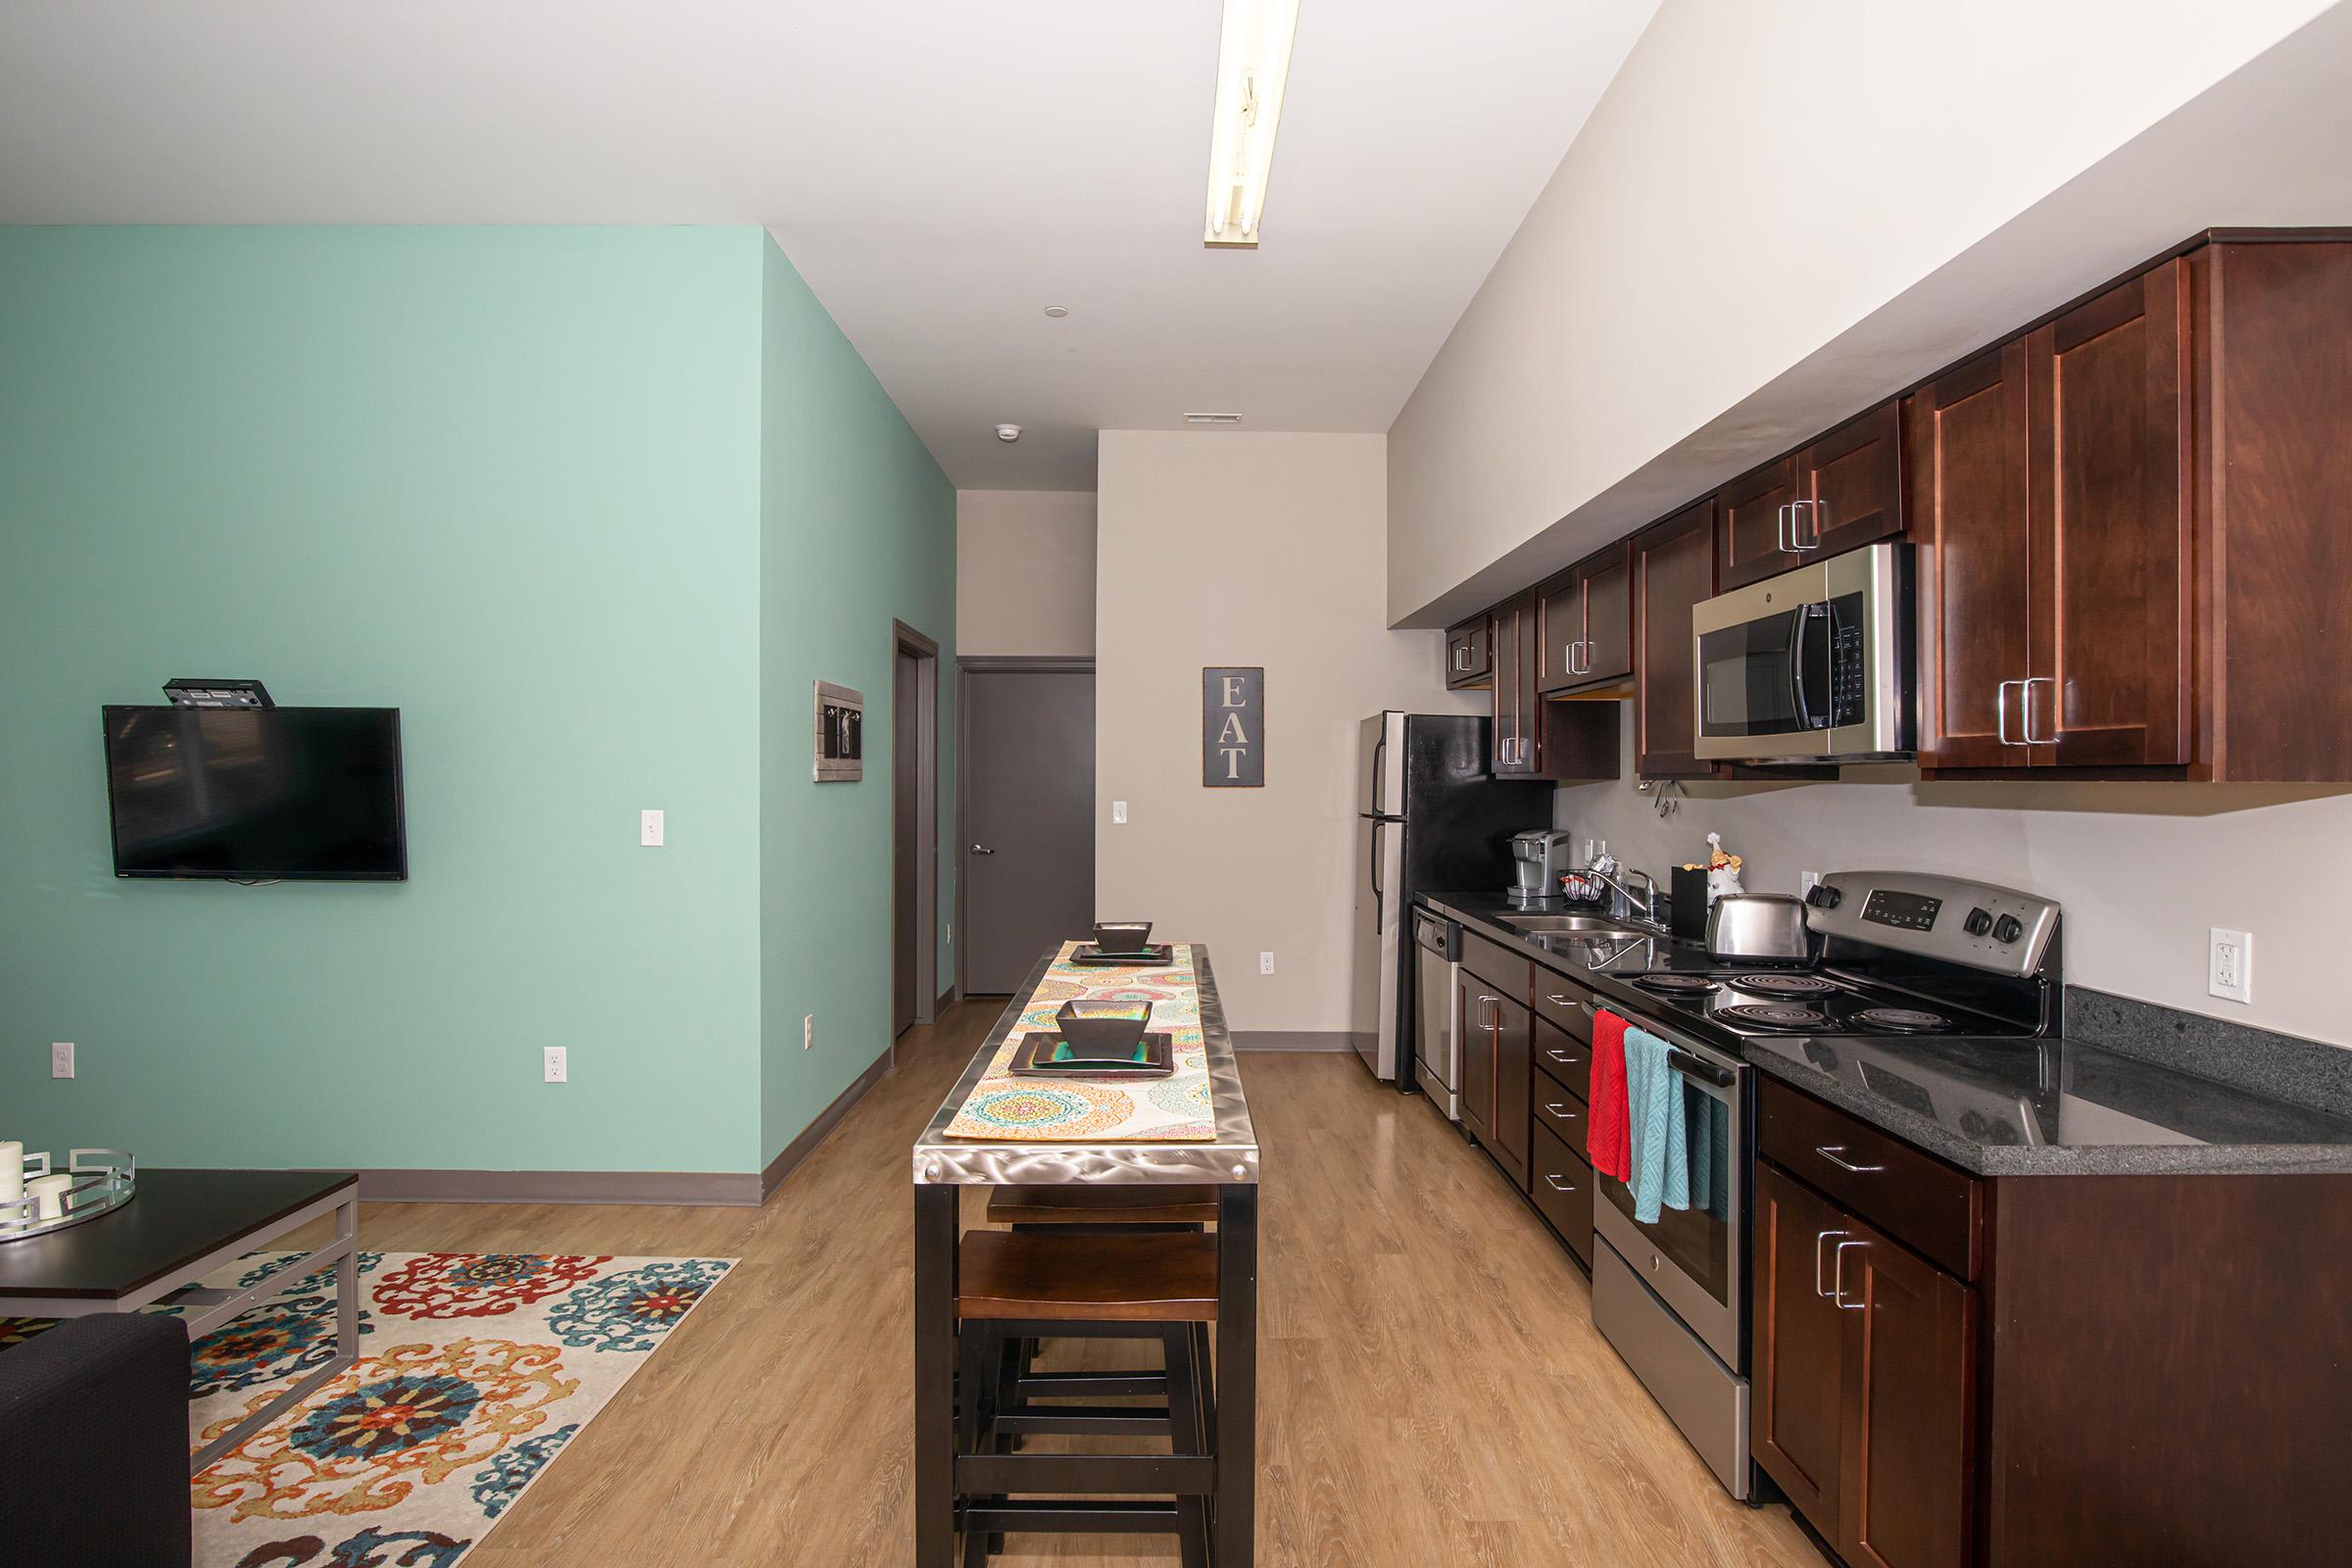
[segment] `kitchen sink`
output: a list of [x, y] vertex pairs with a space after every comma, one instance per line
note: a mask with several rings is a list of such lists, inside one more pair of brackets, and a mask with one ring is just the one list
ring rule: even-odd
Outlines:
[[1654, 934], [1605, 917], [1576, 914], [1500, 915], [1501, 924], [1530, 934], [1590, 936], [1599, 938], [1643, 938]]

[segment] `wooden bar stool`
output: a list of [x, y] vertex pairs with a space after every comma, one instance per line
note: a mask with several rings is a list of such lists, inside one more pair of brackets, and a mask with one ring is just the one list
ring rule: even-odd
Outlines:
[[[1100, 1234], [1042, 1228], [1024, 1232], [973, 1231], [960, 1239], [956, 1304], [961, 1359], [958, 1446], [954, 1473], [966, 1568], [981, 1568], [1006, 1532], [1175, 1533], [1185, 1568], [1206, 1568], [1208, 1505], [1215, 1485], [1207, 1327], [1217, 1316], [1217, 1243], [1199, 1232], [1157, 1231]], [[1146, 1338], [1161, 1342], [1163, 1372], [1034, 1375], [1020, 1353], [1021, 1343], [1049, 1335], [1058, 1338]], [[1008, 1451], [1019, 1436], [1048, 1433], [1168, 1439], [1170, 1453], [1029, 1454]], [[1039, 1399], [1112, 1396], [1165, 1394], [1164, 1407], [1037, 1405]]]

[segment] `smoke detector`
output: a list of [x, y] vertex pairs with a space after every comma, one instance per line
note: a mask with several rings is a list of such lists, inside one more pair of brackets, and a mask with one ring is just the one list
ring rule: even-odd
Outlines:
[[995, 425], [996, 436], [1002, 442], [1009, 444], [1018, 440], [1022, 432], [1021, 426], [1016, 423], [1005, 422]]

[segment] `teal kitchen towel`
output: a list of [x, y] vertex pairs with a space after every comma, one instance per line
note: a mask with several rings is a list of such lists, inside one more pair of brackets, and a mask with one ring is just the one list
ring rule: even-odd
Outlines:
[[1630, 1024], [1625, 1033], [1626, 1057], [1635, 1216], [1640, 1223], [1656, 1223], [1662, 1205], [1684, 1210], [1690, 1207], [1689, 1155], [1681, 1078], [1670, 1067], [1668, 1043], [1644, 1030]]

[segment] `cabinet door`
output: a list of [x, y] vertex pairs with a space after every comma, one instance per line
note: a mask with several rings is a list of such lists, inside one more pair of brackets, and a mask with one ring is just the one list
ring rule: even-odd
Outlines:
[[1636, 769], [1642, 777], [1707, 776], [1713, 767], [1693, 755], [1695, 724], [1695, 658], [1690, 610], [1715, 592], [1715, 511], [1711, 497], [1645, 530], [1632, 541], [1633, 649], [1636, 685]]
[[1507, 640], [1497, 645], [1496, 660], [1510, 659], [1515, 673], [1513, 683], [1513, 727], [1518, 741], [1511, 772], [1533, 777], [1543, 772], [1542, 703], [1536, 680], [1540, 652], [1540, 604], [1532, 592], [1519, 600]]
[[1581, 653], [1586, 635], [1585, 582], [1582, 576], [1571, 571], [1539, 589], [1538, 673], [1537, 688], [1541, 694], [1576, 686], [1583, 681]]
[[1793, 462], [1785, 460], [1747, 475], [1719, 491], [1715, 497], [1721, 520], [1719, 532], [1719, 590], [1728, 590], [1801, 564], [1801, 557], [1784, 548], [1788, 538], [1788, 510], [1796, 497]]
[[1500, 777], [1532, 773], [1535, 766], [1533, 738], [1527, 723], [1532, 687], [1527, 678], [1529, 667], [1521, 662], [1522, 621], [1532, 622], [1532, 601], [1525, 597], [1497, 609], [1493, 615], [1492, 649], [1493, 688], [1493, 771]]
[[1630, 543], [1622, 540], [1578, 568], [1584, 587], [1585, 620], [1581, 682], [1620, 681], [1632, 672], [1632, 608]]
[[1501, 997], [1476, 978], [1466, 976], [1462, 996], [1460, 1085], [1461, 1112], [1465, 1126], [1483, 1144], [1493, 1146], [1494, 1136], [1495, 1036], [1499, 1027]]
[[1523, 1002], [1505, 999], [1499, 1004], [1500, 1025], [1493, 1036], [1495, 1046], [1492, 1148], [1497, 1159], [1513, 1174], [1522, 1190], [1527, 1190], [1530, 1178], [1532, 1040], [1533, 1014]]
[[1478, 685], [1491, 677], [1490, 622], [1487, 615], [1483, 614], [1448, 629], [1446, 641], [1446, 684], [1453, 688]]
[[1791, 537], [1805, 559], [1819, 559], [1901, 533], [1904, 522], [1899, 407], [1892, 399], [1826, 436], [1799, 454], [1796, 460], [1797, 506], [1790, 518]]
[[2025, 683], [2033, 668], [2031, 649], [2035, 579], [2029, 477], [2031, 455], [2026, 343], [2020, 338], [1920, 388], [1909, 401], [1911, 521], [1918, 544], [1920, 759], [1922, 767], [2023, 768], [2033, 760], [2023, 725]]
[[1828, 1289], [1830, 1250], [1851, 1235], [1835, 1207], [1767, 1162], [1759, 1162], [1756, 1181], [1751, 1340], [1754, 1363], [1751, 1446], [1755, 1459], [1825, 1536], [1837, 1533], [1843, 1461], [1846, 1360], [1844, 1316]]
[[1855, 1234], [1843, 1249], [1842, 1299], [1845, 1334], [1846, 1443], [1841, 1484], [1840, 1554], [1857, 1568], [1963, 1568], [1969, 1563], [1975, 1325], [1975, 1292], [1859, 1222], [1846, 1221]]
[[2188, 760], [2190, 677], [2188, 545], [2189, 379], [2183, 367], [2183, 268], [2177, 259], [2116, 288], [2031, 334], [2028, 343], [2035, 440], [2037, 603], [2031, 692], [2034, 738], [2051, 737], [2059, 766], [2180, 764]]

